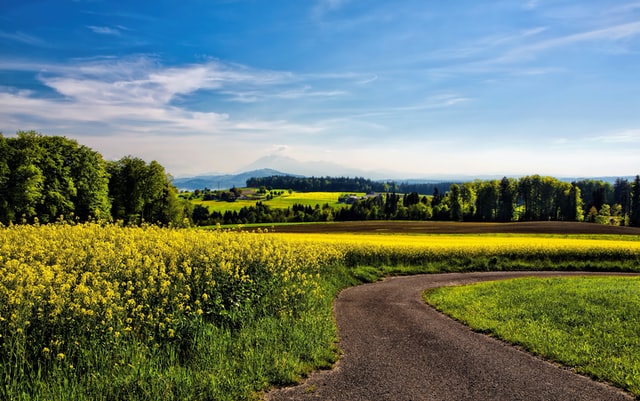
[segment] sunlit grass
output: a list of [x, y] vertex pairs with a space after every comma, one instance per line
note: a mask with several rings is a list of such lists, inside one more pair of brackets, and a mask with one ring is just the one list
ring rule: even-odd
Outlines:
[[[238, 211], [244, 207], [254, 206], [259, 201], [268, 206], [275, 209], [284, 209], [292, 207], [295, 204], [314, 207], [318, 204], [321, 208], [325, 203], [334, 208], [346, 207], [346, 204], [337, 202], [340, 193], [332, 192], [293, 192], [283, 191], [282, 195], [275, 196], [271, 199], [255, 200], [237, 200], [232, 202], [209, 200], [210, 201], [195, 200], [191, 203], [203, 205], [211, 211], [218, 211], [223, 213], [227, 211]], [[356, 195], [362, 196], [365, 193], [360, 193]]]
[[527, 278], [454, 287], [445, 287], [427, 291], [424, 295], [425, 300], [440, 310], [467, 324], [475, 330], [488, 333], [512, 343], [520, 345], [530, 351], [573, 368], [577, 371], [611, 383], [640, 395], [640, 295], [640, 277], [581, 277], [577, 278]]

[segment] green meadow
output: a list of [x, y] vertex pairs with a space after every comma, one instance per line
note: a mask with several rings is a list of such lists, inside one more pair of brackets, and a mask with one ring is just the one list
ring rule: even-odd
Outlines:
[[573, 368], [578, 372], [623, 388], [640, 395], [640, 277], [579, 277], [575, 278], [526, 278], [428, 290], [424, 294], [425, 300], [439, 310], [468, 325], [473, 329], [521, 346], [533, 353]]
[[[342, 194], [337, 192], [303, 192], [273, 191], [283, 193], [281, 195], [277, 195], [270, 199], [265, 196], [255, 199], [240, 199], [232, 202], [212, 200], [202, 201], [204, 200], [191, 200], [194, 205], [202, 205], [208, 208], [210, 212], [218, 211], [223, 213], [227, 211], [238, 211], [244, 207], [254, 206], [256, 202], [260, 202], [274, 209], [284, 209], [292, 207], [296, 204], [306, 206], [315, 207], [316, 204], [320, 206], [327, 204], [333, 208], [346, 207], [346, 203], [338, 203], [338, 197]], [[354, 193], [358, 196], [363, 196], [365, 193]]]

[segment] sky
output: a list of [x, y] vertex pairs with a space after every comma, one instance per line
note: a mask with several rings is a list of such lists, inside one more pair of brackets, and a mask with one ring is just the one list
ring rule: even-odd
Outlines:
[[640, 174], [640, 1], [636, 0], [393, 0], [157, 0], [152, 2], [132, 0], [0, 0], [0, 132], [9, 137], [21, 130], [68, 137], [101, 153], [109, 161], [129, 155], [159, 162], [174, 177], [237, 172], [261, 157], [286, 157], [305, 162], [323, 161], [390, 176], [417, 178], [459, 174], [464, 176], [541, 174], [562, 177], [630, 176]]

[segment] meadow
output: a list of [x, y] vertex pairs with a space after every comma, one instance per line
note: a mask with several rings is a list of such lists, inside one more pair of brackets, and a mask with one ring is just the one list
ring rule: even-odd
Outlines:
[[440, 310], [465, 323], [477, 331], [488, 333], [511, 343], [519, 345], [531, 352], [570, 367], [581, 373], [613, 384], [636, 394], [640, 393], [640, 277], [578, 277], [574, 278], [527, 278], [454, 287], [444, 287], [430, 290], [424, 293], [425, 300]]
[[625, 271], [640, 271], [640, 241], [637, 236], [479, 235], [290, 234], [284, 233], [159, 228], [154, 226], [130, 227], [114, 224], [68, 224], [63, 222], [49, 225], [15, 225], [0, 228], [0, 400], [253, 400], [271, 386], [292, 384], [314, 369], [331, 366], [338, 356], [336, 330], [330, 309], [338, 289], [391, 274], [454, 271], [525, 269], [555, 269]]
[[[238, 211], [244, 207], [254, 206], [259, 201], [268, 206], [275, 209], [284, 209], [293, 207], [294, 204], [314, 207], [317, 205], [321, 206], [327, 204], [333, 208], [345, 207], [347, 204], [338, 202], [338, 197], [342, 194], [334, 192], [301, 192], [275, 191], [283, 194], [277, 195], [270, 199], [263, 197], [259, 199], [239, 199], [232, 202], [213, 200], [192, 200], [193, 205], [201, 205], [207, 207], [210, 212], [217, 211], [223, 213], [227, 211]], [[362, 196], [365, 193], [359, 193], [355, 195]]]

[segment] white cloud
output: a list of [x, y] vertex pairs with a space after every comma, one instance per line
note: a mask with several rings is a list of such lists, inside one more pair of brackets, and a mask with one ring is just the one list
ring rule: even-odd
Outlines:
[[122, 32], [118, 29], [109, 27], [101, 26], [87, 26], [88, 29], [97, 34], [112, 35], [118, 36]]
[[[34, 92], [18, 90], [6, 87], [0, 89], [0, 119], [5, 122], [22, 120], [24, 125], [17, 127], [0, 127], [9, 131], [16, 131], [35, 124], [57, 130], [69, 127], [71, 132], [84, 133], [89, 123], [94, 123], [93, 134], [108, 131], [112, 133], [154, 133], [160, 136], [171, 134], [231, 136], [274, 137], [292, 134], [314, 134], [322, 129], [316, 126], [290, 122], [283, 119], [236, 119], [220, 106], [207, 110], [194, 110], [176, 105], [172, 101], [181, 96], [187, 96], [201, 90], [221, 91], [230, 87], [262, 87], [286, 82], [290, 74], [270, 71], [253, 70], [246, 67], [226, 64], [214, 61], [177, 67], [163, 67], [150, 58], [137, 57], [126, 59], [100, 59], [80, 62], [74, 65], [45, 65], [14, 62], [7, 62], [0, 67], [39, 72], [39, 80], [57, 93], [58, 97], [38, 97]], [[315, 93], [305, 88], [299, 93], [294, 90], [285, 91], [279, 96], [290, 99], [304, 96], [327, 95], [331, 93]]]
[[554, 49], [573, 45], [584, 42], [595, 41], [618, 41], [623, 39], [640, 35], [640, 22], [633, 22], [631, 23], [619, 24], [599, 29], [577, 33], [545, 40], [530, 44], [518, 47], [493, 60], [493, 62], [516, 62], [526, 60], [533, 58], [539, 53]]
[[604, 135], [592, 137], [589, 140], [593, 142], [597, 142], [605, 144], [640, 144], [640, 129], [631, 129], [624, 131], [618, 132], [608, 135]]

